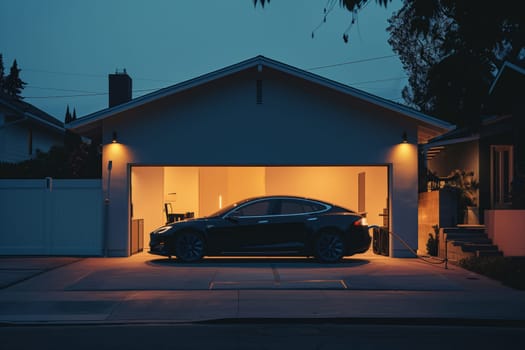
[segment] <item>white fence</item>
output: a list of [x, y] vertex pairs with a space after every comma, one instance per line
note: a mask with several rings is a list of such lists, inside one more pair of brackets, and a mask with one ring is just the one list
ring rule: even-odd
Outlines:
[[50, 178], [42, 180], [0, 180], [0, 255], [103, 255], [103, 202], [101, 180], [55, 180]]

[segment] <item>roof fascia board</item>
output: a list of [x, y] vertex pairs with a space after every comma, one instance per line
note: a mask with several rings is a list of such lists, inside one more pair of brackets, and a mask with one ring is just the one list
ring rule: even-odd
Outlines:
[[30, 112], [27, 112], [12, 104], [6, 101], [0, 99], [0, 103], [9, 108], [12, 109], [12, 110], [25, 118], [30, 119], [42, 124], [60, 131], [63, 132], [65, 131], [65, 127], [52, 123]]
[[525, 75], [525, 69], [514, 64], [508, 61], [505, 61], [502, 67], [498, 72], [492, 84], [489, 89], [489, 94], [492, 94], [500, 78], [503, 74], [506, 69], [512, 69], [523, 75]]
[[434, 142], [430, 142], [422, 146], [424, 150], [426, 150], [433, 147], [444, 146], [455, 144], [462, 143], [479, 140], [479, 135], [473, 135], [471, 136], [446, 140]]
[[37, 116], [31, 113], [26, 112], [24, 115], [38, 122], [47, 126], [55, 129], [61, 132], [63, 132], [65, 131], [65, 127], [62, 127], [40, 118]]

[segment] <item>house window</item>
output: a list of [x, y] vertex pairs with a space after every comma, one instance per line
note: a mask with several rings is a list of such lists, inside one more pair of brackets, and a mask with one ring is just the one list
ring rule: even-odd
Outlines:
[[492, 203], [494, 208], [503, 208], [508, 207], [511, 203], [511, 188], [513, 172], [513, 147], [510, 145], [491, 145], [491, 193]]
[[262, 104], [262, 80], [256, 80], [256, 103], [258, 104]]
[[32, 129], [29, 129], [28, 132], [28, 153], [30, 156], [33, 155], [33, 134]]

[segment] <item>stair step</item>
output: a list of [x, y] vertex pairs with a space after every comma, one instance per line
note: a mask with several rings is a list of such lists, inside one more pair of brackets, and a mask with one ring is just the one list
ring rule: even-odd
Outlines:
[[483, 244], [492, 244], [492, 240], [485, 236], [486, 237], [472, 237], [474, 238], [466, 237], [458, 237], [460, 238], [452, 237], [454, 238], [447, 237], [447, 241], [453, 243], [457, 242], [456, 246], [457, 245], [466, 243]]
[[461, 246], [462, 250], [465, 251], [473, 252], [480, 251], [498, 251], [498, 247], [494, 245], [490, 244], [473, 244], [467, 243], [462, 245]]
[[494, 256], [503, 256], [503, 252], [502, 252], [498, 250], [480, 250], [476, 251], [476, 257]]
[[468, 227], [451, 227], [443, 228], [443, 232], [447, 233], [448, 234], [460, 234], [458, 233], [465, 234], [485, 234], [485, 230], [484, 226], [478, 226], [472, 227], [466, 226]]

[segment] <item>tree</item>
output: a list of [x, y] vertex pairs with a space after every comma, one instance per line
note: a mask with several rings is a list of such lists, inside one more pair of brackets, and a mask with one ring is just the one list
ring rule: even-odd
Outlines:
[[10, 69], [10, 74], [5, 78], [4, 83], [4, 91], [9, 95], [18, 99], [22, 98], [20, 95], [26, 83], [21, 80], [19, 75], [21, 70], [18, 67], [16, 59], [15, 59]]
[[66, 110], [64, 122], [66, 124], [71, 122], [72, 121], [72, 117], [69, 109], [69, 105], [67, 105]]
[[390, 44], [399, 57], [409, 75], [408, 86], [403, 89], [403, 96], [406, 103], [426, 113], [434, 115], [461, 126], [466, 125], [475, 129], [479, 123], [479, 118], [486, 100], [488, 89], [498, 68], [503, 60], [516, 60], [525, 45], [525, 18], [514, 0], [502, 0], [496, 5], [491, 2], [478, 2], [474, 5], [470, 2], [455, 0], [404, 0], [403, 7], [389, 20]]

